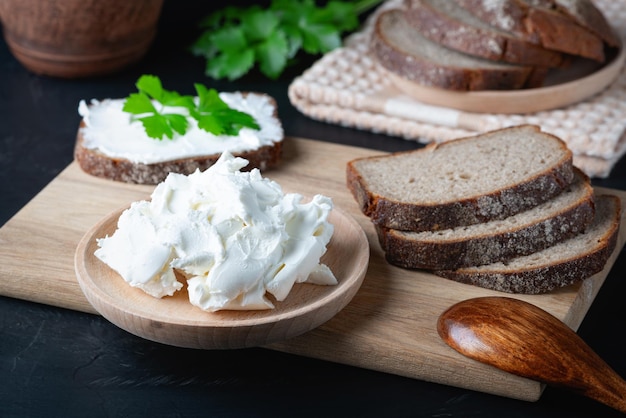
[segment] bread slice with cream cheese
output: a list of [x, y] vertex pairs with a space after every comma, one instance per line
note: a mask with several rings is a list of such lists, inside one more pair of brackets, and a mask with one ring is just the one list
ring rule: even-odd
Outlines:
[[123, 101], [110, 99], [81, 104], [79, 111], [83, 117], [78, 130], [74, 153], [75, 159], [83, 171], [91, 175], [122, 182], [144, 184], [156, 184], [164, 180], [170, 172], [189, 175], [198, 169], [202, 171], [214, 164], [222, 153], [227, 150], [233, 155], [247, 159], [250, 163], [245, 169], [257, 168], [265, 170], [277, 165], [281, 158], [284, 135], [275, 100], [266, 94], [250, 92], [220, 93], [221, 98], [232, 108], [248, 113], [255, 118], [261, 130], [243, 128], [237, 136], [216, 136], [195, 127], [184, 135], [172, 138], [156, 139], [148, 137], [139, 121], [131, 122], [130, 115], [122, 111]]

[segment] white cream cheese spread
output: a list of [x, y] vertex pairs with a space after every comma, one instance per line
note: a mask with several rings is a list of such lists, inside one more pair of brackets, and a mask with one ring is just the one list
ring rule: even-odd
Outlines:
[[197, 171], [188, 176], [172, 173], [154, 189], [150, 200], [135, 202], [121, 214], [114, 234], [98, 240], [97, 257], [120, 274], [125, 281], [157, 298], [172, 295], [183, 287], [174, 270], [178, 271], [186, 278], [190, 302], [203, 310], [214, 311], [225, 309], [269, 309], [275, 307], [265, 294], [271, 293], [278, 302], [285, 299], [295, 283], [305, 282], [323, 285], [338, 284], [335, 276], [320, 260], [333, 233], [333, 226], [327, 219], [333, 206], [332, 199], [318, 194], [309, 202], [304, 203], [302, 194], [284, 194], [279, 184], [261, 176], [259, 169], [242, 172], [248, 161], [226, 152], [206, 172]]
[[[229, 93], [222, 92], [218, 96], [232, 108], [250, 114], [260, 127], [260, 129], [242, 128], [237, 136], [217, 136], [199, 128], [196, 120], [189, 118], [189, 130], [183, 135], [176, 135], [171, 140], [167, 138], [160, 140], [149, 137], [140, 121], [131, 121], [131, 114], [123, 111], [124, 99], [107, 99], [100, 101], [93, 99], [89, 105], [82, 99], [79, 104], [78, 113], [82, 116], [85, 126], [81, 128], [83, 139], [83, 147], [96, 150], [112, 158], [123, 158], [135, 163], [151, 164], [183, 158], [219, 154], [225, 151], [232, 153], [249, 151], [281, 141], [284, 134], [280, 122], [275, 115], [275, 106], [268, 96], [254, 93], [243, 94], [239, 92]], [[187, 109], [176, 107], [165, 107], [164, 111], [168, 113], [189, 114]]]

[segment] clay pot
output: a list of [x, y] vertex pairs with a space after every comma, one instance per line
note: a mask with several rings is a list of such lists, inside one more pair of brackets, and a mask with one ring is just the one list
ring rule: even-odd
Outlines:
[[67, 78], [74, 78], [101, 75], [117, 71], [137, 61], [145, 55], [155, 36], [163, 0], [1, 0], [0, 5], [0, 17], [6, 42], [13, 55], [29, 70], [37, 74]]

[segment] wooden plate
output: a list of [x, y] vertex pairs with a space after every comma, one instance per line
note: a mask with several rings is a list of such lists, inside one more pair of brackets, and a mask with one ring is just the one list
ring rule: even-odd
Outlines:
[[554, 70], [547, 77], [543, 87], [539, 88], [516, 90], [458, 92], [423, 86], [405, 79], [385, 70], [391, 81], [399, 91], [421, 102], [470, 112], [510, 114], [519, 113], [530, 113], [563, 107], [586, 99], [603, 90], [611, 84], [621, 72], [626, 58], [626, 53], [623, 47], [607, 60], [606, 64], [600, 66], [596, 63], [584, 59], [576, 60], [568, 69]]
[[334, 226], [334, 233], [322, 262], [328, 265], [338, 279], [338, 286], [321, 286], [309, 284], [296, 284], [283, 302], [274, 302], [275, 308], [271, 310], [253, 311], [230, 311], [206, 312], [189, 303], [186, 287], [171, 297], [157, 299], [129, 285], [113, 270], [94, 256], [97, 246], [96, 239], [114, 233], [121, 210], [115, 211], [93, 226], [83, 237], [77, 247], [75, 255], [75, 270], [80, 287], [91, 304], [103, 316], [118, 327], [143, 338], [175, 346], [205, 349], [222, 349], [260, 346], [294, 337], [317, 327], [330, 319], [349, 303], [361, 285], [369, 264], [369, 246], [365, 233], [354, 219], [335, 208], [328, 218]]

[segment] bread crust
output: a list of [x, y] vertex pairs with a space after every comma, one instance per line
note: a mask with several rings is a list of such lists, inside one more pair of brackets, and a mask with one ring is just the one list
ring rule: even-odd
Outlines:
[[609, 47], [619, 47], [621, 43], [620, 39], [600, 10], [595, 6], [591, 0], [545, 0], [550, 2], [553, 8], [572, 19], [578, 24], [594, 33], [606, 42]]
[[[363, 213], [371, 219], [374, 224], [393, 229], [414, 231], [418, 232], [422, 231], [448, 229], [460, 226], [477, 224], [497, 219], [502, 219], [536, 206], [552, 198], [560, 193], [572, 182], [574, 177], [572, 153], [560, 139], [553, 137], [558, 140], [563, 152], [562, 158], [554, 165], [510, 187], [488, 193], [454, 201], [434, 204], [424, 204], [417, 202], [402, 202], [380, 195], [369, 190], [368, 180], [362, 177], [356, 166], [359, 162], [377, 158], [391, 158], [395, 155], [411, 153], [426, 153], [437, 147], [444, 148], [453, 142], [438, 144], [431, 144], [421, 149], [390, 154], [382, 157], [378, 156], [361, 158], [348, 162], [346, 169], [346, 181], [348, 187]], [[454, 141], [471, 141], [475, 137], [465, 137]], [[496, 208], [486, 212], [485, 207]], [[514, 127], [498, 130], [517, 129]], [[540, 132], [539, 128], [535, 127], [535, 132]], [[542, 132], [541, 135], [552, 135]], [[493, 130], [491, 134], [498, 132]]]
[[438, 270], [439, 269], [455, 269], [492, 263], [534, 253], [579, 234], [592, 222], [595, 210], [593, 190], [587, 176], [578, 170], [578, 174], [584, 183], [583, 194], [575, 204], [565, 208], [550, 217], [526, 224], [514, 224], [505, 233], [486, 232], [482, 235], [471, 237], [454, 238], [447, 240], [437, 240], [427, 236], [421, 239], [399, 231], [378, 226], [377, 231], [379, 241], [389, 263], [405, 268]]
[[[140, 184], [157, 184], [163, 181], [170, 172], [189, 175], [198, 169], [204, 171], [216, 162], [221, 154], [215, 154], [207, 156], [193, 157], [151, 164], [137, 163], [125, 159], [109, 157], [96, 150], [91, 150], [82, 146], [82, 135], [79, 129], [74, 153], [74, 157], [83, 171], [94, 176], [122, 182]], [[244, 171], [258, 168], [263, 171], [275, 166], [280, 162], [282, 153], [282, 140], [271, 145], [267, 145], [255, 150], [241, 153], [233, 153], [233, 155], [245, 158], [249, 161], [248, 166], [244, 167]]]
[[[83, 146], [84, 138], [81, 130], [86, 124], [81, 120], [78, 131], [74, 151], [74, 158], [84, 172], [94, 176], [122, 182], [138, 184], [157, 184], [163, 181], [170, 172], [189, 175], [198, 169], [204, 171], [216, 162], [222, 153], [178, 159], [150, 164], [134, 162], [126, 159], [110, 157], [97, 150], [89, 149]], [[262, 171], [278, 165], [281, 160], [283, 148], [283, 139], [270, 145], [266, 145], [257, 149], [241, 152], [232, 152], [234, 156], [245, 158], [250, 163], [241, 170], [248, 171], [254, 168], [258, 168]], [[277, 117], [276, 103], [272, 97], [268, 96], [274, 106], [274, 117]]]
[[[462, 52], [491, 60], [529, 66], [550, 67], [561, 67], [566, 61], [564, 57], [560, 52], [546, 49], [542, 46], [499, 30], [476, 26], [469, 24], [449, 15], [434, 4], [437, 0], [406, 0], [407, 20], [426, 37], [437, 43]], [[452, 0], [441, 0], [449, 6], [455, 4]]]
[[610, 195], [605, 195], [600, 198], [613, 199], [616, 210], [610, 226], [602, 237], [598, 246], [575, 257], [539, 267], [526, 269], [493, 271], [482, 273], [460, 269], [456, 270], [445, 270], [433, 271], [439, 276], [459, 282], [507, 293], [528, 294], [536, 294], [545, 293], [584, 280], [601, 271], [605, 266], [609, 258], [615, 249], [617, 242], [621, 213], [621, 203], [618, 197]]
[[487, 7], [485, 0], [456, 0], [467, 12], [503, 30], [510, 30], [512, 34], [531, 43], [540, 45], [544, 48], [591, 59], [601, 62], [605, 61], [604, 42], [600, 37], [577, 23], [570, 17], [550, 8], [532, 6], [522, 0], [500, 0], [501, 8]]
[[470, 68], [459, 66], [446, 66], [411, 54], [392, 42], [386, 34], [383, 25], [384, 19], [404, 19], [403, 11], [397, 10], [390, 10], [382, 13], [377, 18], [370, 41], [369, 48], [372, 54], [384, 68], [410, 81], [416, 82], [422, 85], [451, 90], [462, 91], [499, 90], [519, 89], [529, 87], [536, 87], [542, 84], [545, 72], [540, 70], [536, 74], [534, 68], [527, 66], [510, 65], [497, 68], [482, 67]]

